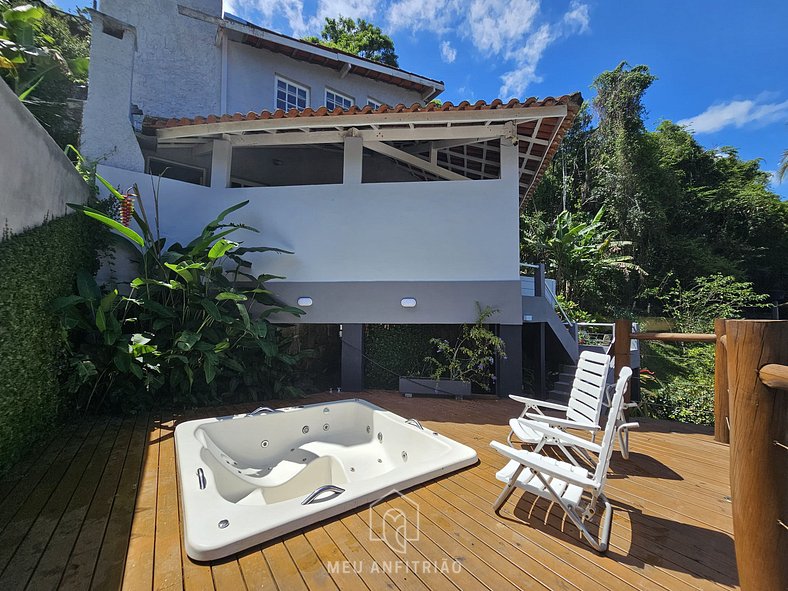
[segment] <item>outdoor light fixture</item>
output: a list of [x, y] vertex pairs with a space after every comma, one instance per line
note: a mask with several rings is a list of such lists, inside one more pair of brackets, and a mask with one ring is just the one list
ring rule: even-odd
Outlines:
[[312, 306], [313, 302], [312, 298], [310, 297], [299, 297], [297, 301], [297, 305], [303, 307], [307, 307]]
[[415, 298], [411, 298], [410, 297], [406, 298], [401, 299], [401, 306], [405, 308], [412, 308], [416, 307], [417, 302]]

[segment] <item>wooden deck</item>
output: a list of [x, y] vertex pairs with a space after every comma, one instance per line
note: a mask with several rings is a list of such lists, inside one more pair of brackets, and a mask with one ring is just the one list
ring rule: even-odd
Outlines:
[[[370, 541], [367, 506], [210, 565], [195, 563], [184, 554], [181, 536], [173, 435], [176, 421], [250, 410], [254, 405], [206, 410], [182, 416], [93, 417], [64, 428], [13, 469], [0, 484], [0, 589], [224, 589], [322, 589], [598, 589], [717, 590], [737, 587], [728, 478], [728, 447], [714, 442], [708, 431], [660, 421], [646, 421], [631, 437], [631, 460], [625, 461], [615, 452], [608, 481], [608, 495], [616, 508], [610, 550], [602, 557], [579, 539], [575, 528], [553, 506], [516, 493], [497, 516], [489, 508], [501, 488], [493, 474], [504, 462], [488, 445], [490, 439], [506, 440], [506, 420], [520, 409], [510, 401], [459, 401], [439, 399], [406, 399], [391, 392], [368, 392], [360, 396], [477, 449], [481, 462], [472, 467], [407, 491], [406, 499], [395, 497], [376, 507], [378, 517], [391, 508], [419, 508], [419, 539], [409, 543], [405, 554], [397, 554], [384, 543]], [[338, 399], [337, 394], [311, 396], [305, 403]]]

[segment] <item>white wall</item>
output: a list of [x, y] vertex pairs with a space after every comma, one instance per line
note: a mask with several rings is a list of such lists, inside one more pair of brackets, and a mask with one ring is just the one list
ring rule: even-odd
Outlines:
[[[250, 254], [249, 258], [265, 272], [285, 276], [293, 282], [412, 281], [516, 281], [519, 296], [518, 205], [516, 189], [510, 180], [458, 181], [362, 184], [355, 187], [339, 185], [229, 189], [212, 189], [162, 178], [160, 194], [161, 232], [169, 241], [188, 241], [223, 208], [248, 199], [251, 203], [228, 219], [258, 227], [261, 235], [239, 232], [234, 237], [253, 245], [275, 246], [293, 251], [294, 255]], [[102, 165], [100, 172], [114, 184], [125, 187], [135, 183], [146, 193], [151, 185], [151, 177]]]
[[41, 224], [46, 220], [69, 213], [66, 203], [83, 203], [89, 198], [89, 189], [61, 149], [4, 82], [0, 81], [0, 229], [8, 228], [13, 234]]
[[92, 161], [103, 161], [129, 170], [144, 171], [144, 160], [131, 123], [131, 103], [136, 33], [130, 29], [124, 30], [121, 38], [103, 32], [103, 18], [94, 16], [92, 26], [90, 80], [87, 99], [83, 113], [80, 147], [83, 156]]
[[296, 60], [280, 54], [231, 41], [228, 46], [228, 73], [227, 110], [232, 113], [275, 109], [275, 75], [280, 75], [310, 89], [310, 107], [317, 108], [324, 105], [326, 88], [350, 97], [360, 106], [366, 106], [368, 97], [393, 106], [401, 102], [407, 105], [422, 101], [420, 93], [352, 74], [340, 79], [339, 72], [332, 69]]
[[[214, 16], [221, 16], [222, 0], [102, 0], [100, 6], [101, 11], [136, 28], [137, 41], [131, 102], [139, 106], [146, 115], [166, 117], [191, 117], [220, 112], [221, 48], [215, 45], [217, 26], [178, 14], [179, 4], [200, 10]], [[90, 86], [95, 83], [91, 72]]]

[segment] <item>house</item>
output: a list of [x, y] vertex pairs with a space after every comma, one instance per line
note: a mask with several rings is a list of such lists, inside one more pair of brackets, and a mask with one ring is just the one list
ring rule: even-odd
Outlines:
[[92, 61], [82, 147], [87, 157], [103, 159], [99, 172], [117, 186], [147, 188], [163, 172], [159, 188], [161, 233], [175, 240], [189, 238], [214, 213], [246, 199], [243, 221], [262, 230], [263, 243], [292, 251], [293, 255], [252, 254], [254, 270], [287, 277], [269, 286], [286, 303], [302, 307], [307, 313], [294, 322], [343, 325], [342, 387], [350, 391], [363, 389], [363, 324], [461, 324], [476, 320], [476, 302], [497, 308], [497, 332], [506, 341], [508, 356], [498, 364], [498, 394], [522, 391], [522, 346], [537, 337], [541, 352], [550, 333], [566, 357], [577, 357], [577, 342], [554, 313], [540, 268], [530, 282], [521, 278], [519, 254], [519, 209], [540, 179], [582, 103], [579, 93], [553, 98], [435, 105], [429, 102], [445, 88], [440, 81], [298, 40], [222, 14], [222, 0], [104, 0], [93, 13]]

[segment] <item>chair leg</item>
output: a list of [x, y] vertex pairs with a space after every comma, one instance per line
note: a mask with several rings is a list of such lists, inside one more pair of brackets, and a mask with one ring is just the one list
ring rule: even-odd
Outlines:
[[623, 459], [629, 459], [629, 431], [626, 425], [620, 425], [617, 429], [617, 431], [620, 449]]
[[520, 465], [516, 470], [496, 500], [493, 504], [493, 509], [496, 513], [500, 508], [508, 499], [514, 491], [518, 479], [525, 467]]

